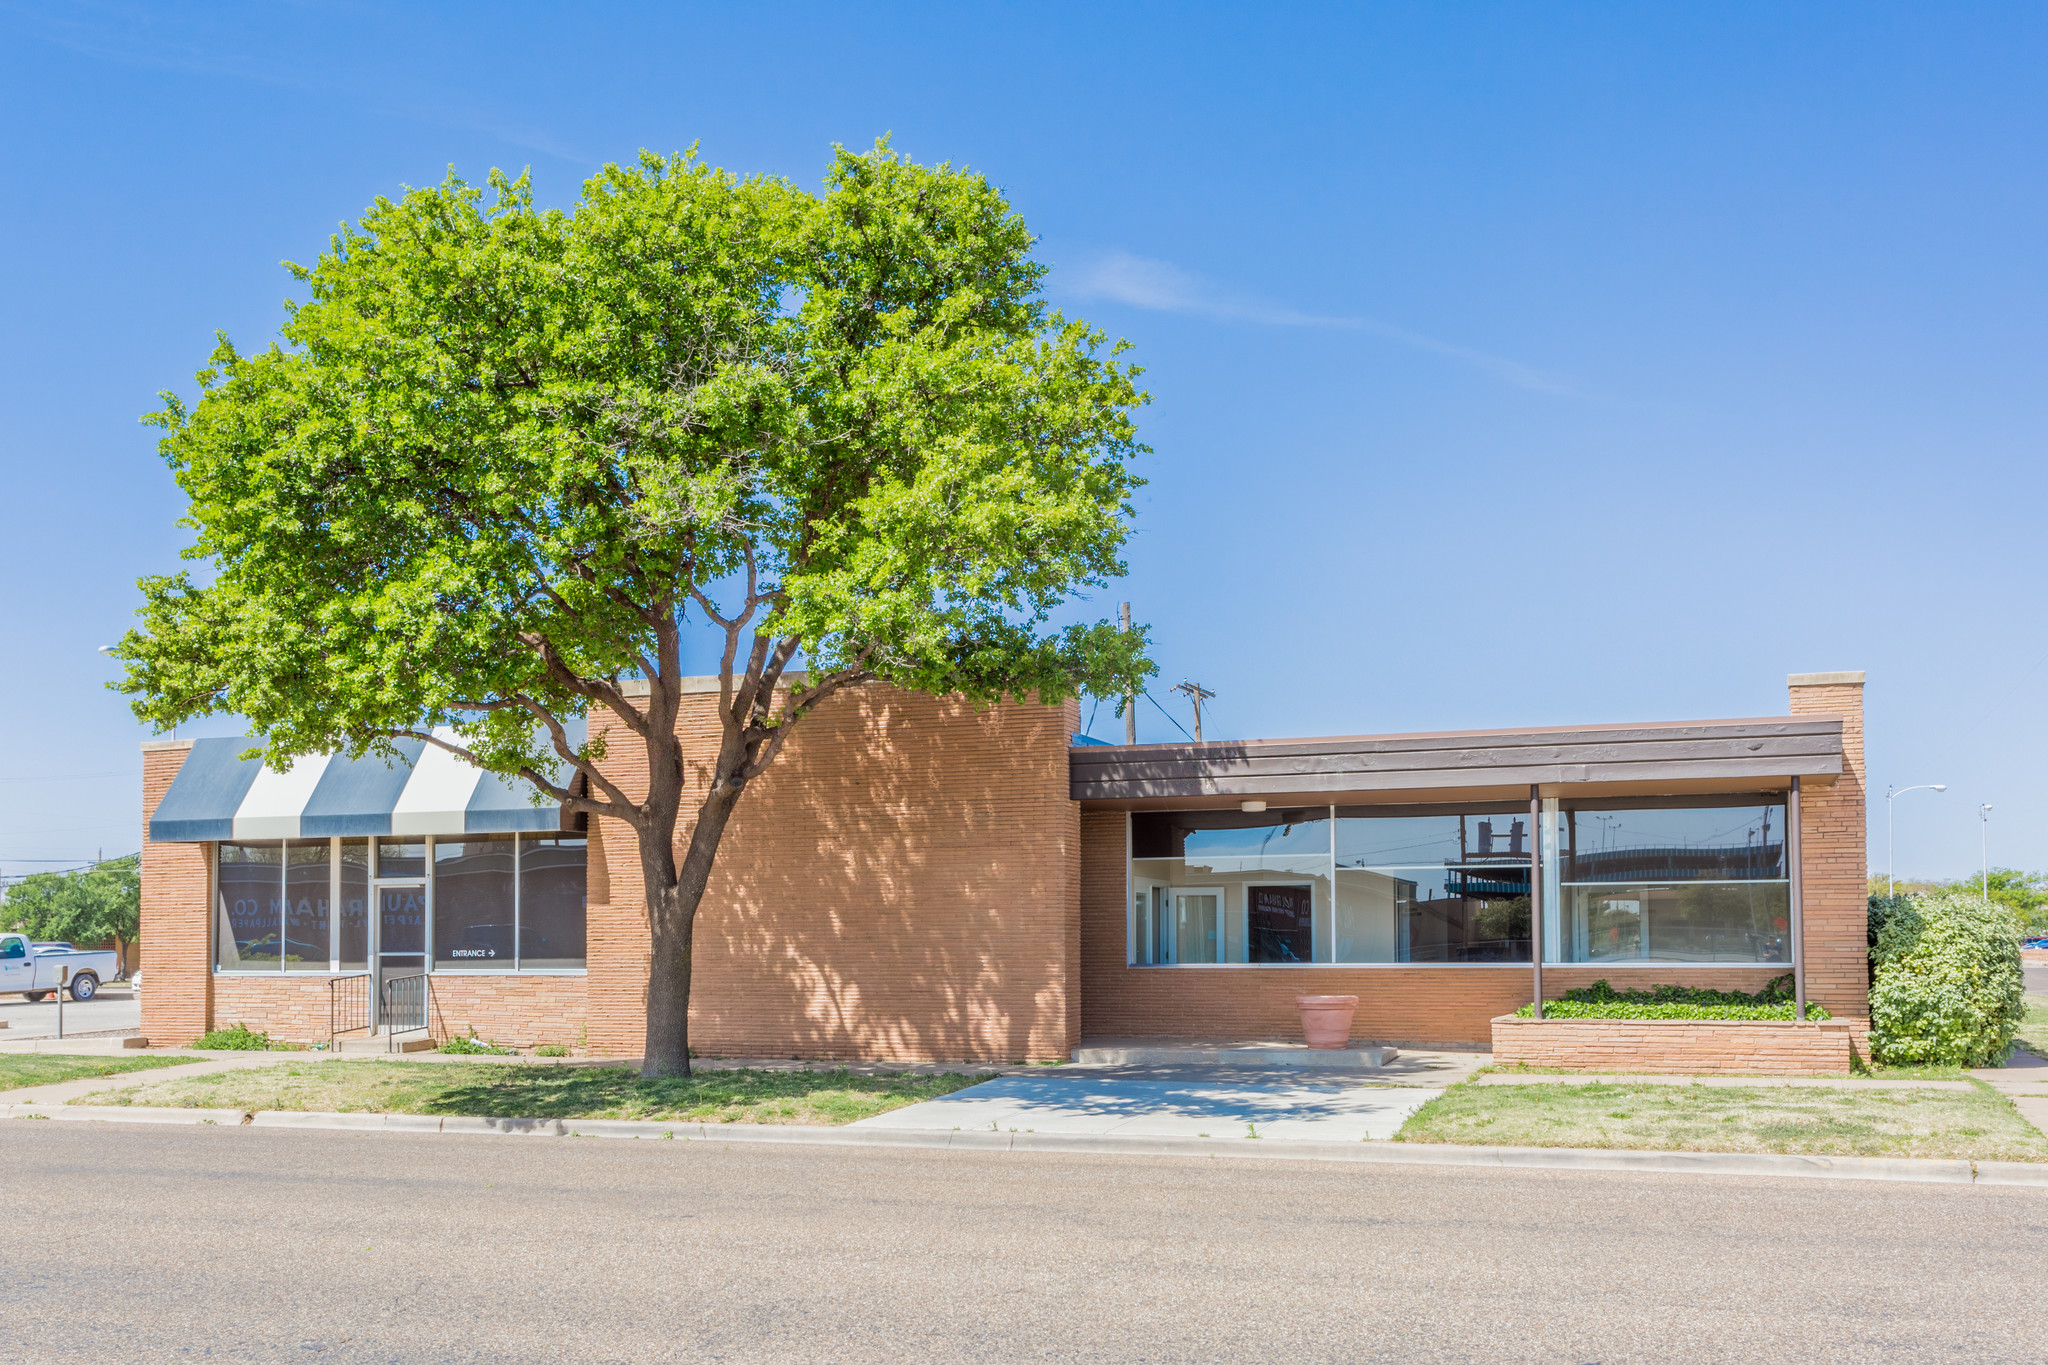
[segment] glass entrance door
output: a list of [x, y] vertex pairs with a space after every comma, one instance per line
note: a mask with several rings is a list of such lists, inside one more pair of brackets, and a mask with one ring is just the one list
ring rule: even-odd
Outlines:
[[384, 982], [393, 977], [415, 974], [426, 971], [427, 894], [425, 881], [378, 881], [375, 892], [376, 916], [376, 943], [373, 997], [381, 1017]]

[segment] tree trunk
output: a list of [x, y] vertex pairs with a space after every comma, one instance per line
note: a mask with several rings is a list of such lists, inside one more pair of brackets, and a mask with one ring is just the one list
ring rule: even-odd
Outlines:
[[664, 830], [655, 821], [640, 830], [640, 846], [651, 940], [650, 975], [647, 998], [646, 1041], [641, 1074], [645, 1077], [683, 1076], [691, 1074], [688, 1023], [692, 971], [694, 923], [723, 834], [743, 788], [727, 780], [716, 781], [699, 811], [688, 849], [679, 869], [674, 860], [674, 818]]

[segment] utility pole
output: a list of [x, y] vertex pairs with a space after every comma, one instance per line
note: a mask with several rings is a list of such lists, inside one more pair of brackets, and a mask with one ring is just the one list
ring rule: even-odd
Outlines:
[[[1136, 693], [1127, 693], [1125, 697], [1124, 717], [1125, 731], [1125, 744], [1136, 745], [1135, 716]], [[1126, 601], [1120, 604], [1120, 631], [1128, 635], [1132, 627], [1130, 602]]]
[[1169, 690], [1182, 693], [1191, 699], [1194, 712], [1194, 738], [1198, 743], [1203, 739], [1202, 730], [1201, 707], [1204, 700], [1212, 698], [1217, 694], [1194, 682], [1184, 682]]
[[1993, 807], [1987, 803], [1979, 806], [1980, 823], [1982, 827], [1981, 844], [1982, 875], [1981, 894], [1987, 905], [1989, 904], [1988, 889], [1988, 817]]

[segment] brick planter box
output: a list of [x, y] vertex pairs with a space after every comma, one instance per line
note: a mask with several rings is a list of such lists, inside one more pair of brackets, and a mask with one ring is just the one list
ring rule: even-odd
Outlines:
[[1509, 1015], [1492, 1019], [1493, 1063], [1578, 1070], [1695, 1074], [1752, 1074], [1847, 1073], [1850, 1069], [1852, 1044], [1866, 1028], [1860, 1020], [1838, 1019], [1817, 1022], [1576, 1019], [1535, 1020]]

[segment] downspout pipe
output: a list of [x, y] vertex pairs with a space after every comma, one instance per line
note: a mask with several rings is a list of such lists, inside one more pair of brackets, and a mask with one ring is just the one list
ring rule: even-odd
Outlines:
[[1788, 795], [1786, 854], [1788, 865], [1792, 965], [1795, 984], [1795, 1018], [1802, 1022], [1806, 1020], [1807, 999], [1804, 972], [1803, 927], [1803, 884], [1801, 779], [1793, 776]]
[[1533, 1017], [1540, 1022], [1544, 1017], [1544, 1001], [1542, 971], [1544, 951], [1543, 904], [1544, 875], [1541, 829], [1541, 802], [1539, 785], [1530, 784], [1531, 887], [1531, 928]]

